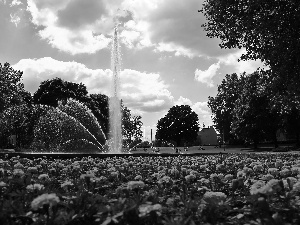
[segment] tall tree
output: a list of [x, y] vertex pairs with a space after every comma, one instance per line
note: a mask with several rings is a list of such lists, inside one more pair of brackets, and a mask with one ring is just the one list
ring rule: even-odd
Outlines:
[[212, 119], [215, 125], [217, 130], [223, 135], [224, 133], [224, 139], [229, 142], [234, 143], [238, 141], [235, 135], [231, 134], [231, 125], [233, 121], [233, 111], [237, 100], [242, 90], [242, 83], [245, 77], [245, 73], [241, 74], [240, 77], [235, 73], [231, 74], [232, 75], [227, 74], [220, 85], [218, 85], [218, 91], [216, 96], [214, 97], [209, 96], [208, 101], [208, 106], [211, 110], [212, 114]]
[[58, 106], [58, 101], [62, 100], [65, 101], [69, 98], [72, 98], [77, 100], [81, 102], [86, 102], [87, 100], [87, 95], [88, 93], [85, 85], [81, 83], [79, 84], [62, 80], [61, 78], [53, 78], [55, 79], [48, 80], [41, 82], [41, 83], [38, 89], [34, 94], [34, 103], [38, 104], [42, 104], [51, 106], [56, 107]]
[[265, 139], [273, 139], [276, 148], [277, 144], [276, 133], [280, 127], [280, 120], [281, 118], [279, 113], [272, 109], [272, 105], [270, 99], [268, 95], [267, 86], [267, 81], [263, 75], [258, 72], [254, 72], [254, 73], [244, 77], [244, 82], [241, 83], [241, 91], [235, 103], [233, 111], [233, 120], [231, 126], [231, 132], [235, 135], [245, 140], [250, 141], [254, 143], [254, 147], [257, 148], [259, 142]]
[[299, 0], [279, 1], [260, 0], [246, 1], [232, 1], [206, 0], [201, 11], [206, 17], [207, 23], [203, 25], [206, 31], [208, 37], [215, 37], [221, 40], [220, 48], [245, 48], [247, 53], [240, 57], [245, 60], [252, 59], [259, 59], [270, 67], [271, 82], [274, 87], [276, 96], [273, 100], [278, 102], [282, 109], [286, 109], [287, 104], [290, 111], [292, 109], [291, 105], [299, 105], [300, 88], [298, 88], [300, 84], [300, 43], [299, 39], [300, 25], [300, 4]]
[[97, 120], [101, 127], [106, 137], [108, 137], [109, 127], [109, 109], [108, 100], [109, 100], [108, 96], [107, 96], [103, 94], [90, 94], [88, 97], [88, 101], [85, 103], [92, 112], [97, 119]]
[[141, 138], [143, 133], [141, 129], [143, 124], [141, 120], [142, 117], [140, 116], [133, 116], [132, 117], [131, 112], [126, 106], [122, 105], [122, 112], [123, 110], [122, 117], [122, 124], [123, 136], [126, 144], [130, 144], [135, 140], [137, 140]]
[[11, 67], [9, 63], [5, 63], [3, 66], [0, 62], [0, 112], [7, 108], [24, 103], [26, 99], [27, 100], [30, 101], [30, 94], [24, 90], [24, 85], [21, 81], [22, 76], [23, 72], [15, 70]]
[[199, 130], [198, 117], [196, 113], [192, 111], [191, 107], [188, 105], [182, 105], [180, 106], [176, 105], [169, 109], [167, 115], [159, 120], [157, 124], [156, 139], [166, 141], [175, 141], [178, 147], [183, 141], [190, 142], [197, 140], [197, 134]]

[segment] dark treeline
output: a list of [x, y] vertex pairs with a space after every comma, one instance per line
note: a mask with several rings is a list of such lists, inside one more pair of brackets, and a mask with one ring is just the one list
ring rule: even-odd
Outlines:
[[300, 91], [299, 87], [300, 81], [300, 41], [299, 36], [300, 28], [299, 24], [300, 18], [300, 2], [296, 0], [282, 1], [257, 0], [251, 1], [228, 1], [206, 0], [200, 12], [204, 14], [207, 22], [202, 25], [210, 38], [218, 38], [221, 42], [220, 47], [226, 49], [245, 49], [246, 53], [241, 56], [240, 60], [259, 60], [264, 63], [267, 69], [263, 70], [258, 69], [255, 73], [249, 75], [243, 74], [239, 76], [235, 74], [228, 75], [219, 86], [217, 96], [209, 98], [209, 106], [213, 113], [213, 119], [218, 130], [225, 135], [225, 139], [234, 142], [242, 140], [252, 141], [255, 145], [262, 140], [272, 140], [277, 146], [276, 133], [279, 129], [288, 135], [292, 135], [299, 147], [300, 115]]
[[[61, 78], [55, 78], [41, 82], [37, 91], [32, 95], [24, 89], [24, 86], [21, 80], [23, 72], [14, 70], [8, 62], [3, 65], [0, 64], [0, 148], [13, 147], [17, 149], [41, 149], [56, 151], [66, 148], [72, 149], [75, 146], [83, 148], [102, 148], [109, 135], [109, 97], [103, 94], [89, 94], [85, 85], [81, 83], [79, 84], [62, 80]], [[124, 145], [141, 142], [142, 133], [141, 128], [142, 124], [141, 120], [141, 116], [133, 116], [128, 108], [121, 102], [121, 106], [123, 115], [122, 120], [122, 124], [124, 140]], [[13, 135], [16, 139], [16, 145], [12, 147], [10, 139]]]

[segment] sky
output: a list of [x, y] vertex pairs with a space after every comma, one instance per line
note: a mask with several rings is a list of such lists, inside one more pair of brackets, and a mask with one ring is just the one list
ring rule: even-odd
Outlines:
[[89, 94], [99, 93], [111, 96], [110, 86], [112, 81], [111, 62], [111, 42], [114, 26], [118, 24], [122, 62], [120, 77], [120, 95], [125, 105], [131, 110], [132, 114], [142, 116], [144, 138], [150, 141], [150, 129], [155, 134], [157, 121], [166, 115], [171, 107], [177, 105], [190, 105], [193, 111], [197, 113], [200, 127], [213, 125], [211, 118], [211, 112], [207, 105], [208, 97], [217, 95], [217, 87], [227, 74], [247, 72], [252, 73], [259, 67], [263, 66], [260, 61], [238, 61], [239, 57], [244, 53], [246, 49], [223, 49], [219, 48], [220, 40], [206, 37], [206, 33], [201, 25], [206, 22], [204, 15], [197, 11], [202, 8], [203, 0], [113, 0], [18, 0], [0, 0], [0, 63], [9, 62], [14, 69], [23, 71], [23, 82], [26, 90], [34, 94], [42, 81], [58, 77], [66, 81], [86, 84]]

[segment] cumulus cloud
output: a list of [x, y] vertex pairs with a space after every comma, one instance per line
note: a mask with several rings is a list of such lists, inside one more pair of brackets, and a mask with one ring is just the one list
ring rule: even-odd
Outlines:
[[[175, 5], [172, 0], [151, 0], [153, 1], [143, 0], [136, 1], [128, 0], [119, 0], [115, 1], [101, 0], [91, 0], [87, 1], [75, 0], [60, 1], [56, 0], [51, 1], [47, 0], [28, 0], [28, 5], [27, 9], [32, 18], [32, 23], [38, 27], [40, 37], [45, 40], [53, 47], [71, 54], [93, 53], [109, 46], [113, 28], [116, 23], [120, 23], [120, 33], [121, 41], [129, 48], [135, 48], [139, 49], [147, 47], [153, 47], [156, 52], [170, 52], [177, 56], [186, 56], [191, 58], [197, 56], [214, 56], [226, 53], [218, 47], [219, 41], [207, 38], [200, 25], [205, 22], [204, 16], [197, 11], [202, 7], [202, 1], [192, 0], [187, 4], [178, 0]], [[194, 26], [199, 23], [199, 27]]]
[[193, 103], [190, 99], [180, 96], [177, 101], [174, 101], [174, 105], [189, 105], [194, 112], [197, 113], [200, 125], [202, 122], [206, 125], [208, 126], [213, 125], [213, 123], [211, 117], [212, 116], [211, 111], [208, 106], [206, 101], [204, 102], [197, 102]]
[[178, 100], [174, 102], [174, 105], [190, 105], [191, 106], [192, 105], [192, 101], [190, 99], [182, 97], [181, 95]]
[[261, 68], [265, 68], [265, 67], [262, 62], [258, 60], [256, 61], [252, 60], [244, 61], [239, 61], [239, 59], [241, 56], [241, 55], [246, 53], [246, 51], [245, 49], [241, 49], [231, 53], [227, 54], [223, 56], [217, 57], [219, 61], [222, 65], [231, 67], [233, 68], [232, 71], [234, 71], [236, 73], [241, 73], [245, 72], [248, 73], [252, 73], [258, 69], [259, 67]]
[[211, 65], [207, 70], [203, 70], [203, 71], [199, 69], [196, 69], [195, 74], [195, 80], [202, 83], [206, 84], [209, 87], [214, 87], [214, 84], [212, 79], [216, 74], [218, 70], [220, 67], [220, 62], [219, 62]]
[[214, 124], [213, 123], [211, 117], [212, 116], [211, 111], [208, 107], [207, 104], [207, 102], [196, 102], [191, 106], [192, 110], [198, 114], [198, 116], [200, 124], [204, 123], [206, 126], [210, 126]]
[[30, 13], [32, 17], [32, 23], [39, 27], [39, 34], [41, 38], [47, 41], [53, 47], [71, 54], [90, 53], [94, 53], [100, 49], [107, 48], [110, 42], [110, 38], [107, 34], [111, 33], [114, 24], [113, 20], [113, 16], [109, 15], [109, 10], [104, 2], [96, 0], [84, 1], [77, 0], [69, 1], [46, 1], [29, 0], [27, 9]]
[[[83, 64], [75, 62], [65, 62], [56, 60], [49, 57], [37, 59], [23, 59], [13, 66], [15, 69], [23, 71], [23, 81], [25, 89], [33, 93], [37, 90], [41, 82], [48, 79], [52, 79], [58, 77], [70, 82], [82, 83], [86, 85], [89, 93], [102, 93], [111, 96], [111, 90], [110, 92], [112, 74], [111, 70], [91, 69], [88, 68]], [[167, 89], [168, 87], [161, 78], [159, 74], [142, 72], [126, 69], [120, 73], [120, 95], [127, 107], [129, 107], [134, 113], [153, 112], [159, 112], [169, 108], [173, 103], [173, 98], [171, 94]]]

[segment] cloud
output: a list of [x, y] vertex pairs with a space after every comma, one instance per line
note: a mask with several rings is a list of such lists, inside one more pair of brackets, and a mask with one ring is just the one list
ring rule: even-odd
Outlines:
[[211, 111], [207, 105], [207, 102], [196, 102], [191, 106], [192, 110], [198, 114], [199, 122], [201, 126], [203, 122], [206, 126], [210, 126], [214, 124], [213, 123], [211, 117], [212, 116]]
[[190, 99], [182, 97], [181, 95], [178, 100], [174, 102], [174, 105], [190, 105], [191, 106], [192, 105], [192, 101]]
[[168, 90], [168, 87], [161, 78], [159, 74], [153, 73], [140, 72], [134, 70], [126, 69], [121, 72], [120, 80], [121, 90], [120, 94], [126, 105], [134, 110], [138, 110], [146, 112], [158, 112], [162, 111], [171, 107], [173, 103], [173, 98], [171, 94]]
[[220, 62], [219, 62], [211, 65], [207, 70], [203, 70], [203, 71], [199, 69], [196, 69], [195, 74], [195, 80], [202, 83], [206, 84], [209, 87], [214, 87], [214, 84], [212, 79], [216, 74], [218, 70], [220, 67]]
[[251, 73], [255, 72], [259, 67], [262, 68], [266, 68], [262, 62], [258, 60], [256, 61], [252, 60], [244, 61], [239, 61], [239, 59], [241, 56], [241, 55], [246, 53], [246, 51], [245, 49], [241, 49], [231, 53], [230, 53], [226, 55], [218, 57], [217, 58], [222, 65], [225, 66], [232, 68], [231, 70], [235, 73], [239, 73], [238, 74], [245, 72], [250, 74]]
[[206, 101], [204, 102], [197, 102], [193, 103], [190, 99], [180, 96], [178, 100], [176, 101], [174, 101], [174, 105], [189, 105], [194, 112], [198, 115], [199, 122], [202, 126], [202, 122], [203, 123], [208, 126], [213, 125], [213, 123], [211, 117], [212, 116], [211, 111], [208, 106]]
[[111, 40], [109, 34], [111, 34], [113, 29], [113, 17], [110, 16], [106, 5], [101, 1], [96, 0], [84, 1], [77, 0], [71, 1], [46, 1], [28, 0], [28, 5], [27, 9], [30, 13], [32, 17], [31, 22], [39, 28], [38, 32], [41, 38], [47, 41], [52, 47], [71, 54], [94, 53], [101, 49], [107, 48]]
[[[67, 62], [59, 61], [49, 57], [37, 59], [23, 59], [13, 66], [14, 69], [23, 71], [23, 82], [26, 90], [34, 93], [38, 88], [42, 81], [59, 77], [66, 81], [85, 84], [89, 93], [102, 93], [111, 96], [111, 82], [112, 74], [111, 70], [93, 69], [89, 69], [83, 64], [75, 62]], [[159, 112], [167, 109], [171, 107], [173, 103], [173, 98], [171, 94], [168, 90], [168, 87], [161, 78], [159, 74], [142, 72], [134, 70], [124, 69], [120, 75], [120, 95], [123, 100], [125, 105], [129, 108], [136, 114], [146, 112]]]

